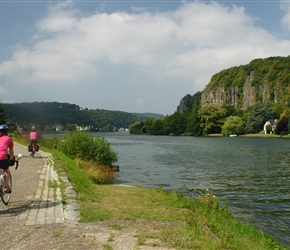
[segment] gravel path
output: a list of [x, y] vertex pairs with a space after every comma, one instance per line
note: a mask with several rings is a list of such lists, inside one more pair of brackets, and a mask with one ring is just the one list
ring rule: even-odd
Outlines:
[[[23, 156], [19, 163], [18, 169], [10, 168], [13, 180], [13, 191], [9, 205], [0, 204], [0, 224], [2, 229], [0, 233], [0, 239], [1, 249], [9, 249], [18, 250], [23, 249], [36, 250], [43, 249], [47, 250], [54, 249], [96, 249], [131, 250], [167, 250], [159, 239], [151, 239], [146, 241], [141, 246], [137, 242], [136, 233], [138, 228], [142, 227], [142, 229], [160, 231], [165, 224], [152, 222], [142, 224], [118, 221], [111, 222], [79, 223], [78, 205], [75, 199], [76, 196], [66, 177], [59, 177], [53, 169], [54, 162], [50, 154], [42, 151], [37, 152], [34, 158], [30, 157], [26, 147], [16, 144], [14, 150], [16, 154], [22, 153]], [[59, 183], [59, 178], [62, 178], [68, 185], [66, 191], [68, 198], [66, 207], [63, 207], [59, 189], [53, 190], [52, 183]], [[114, 230], [112, 225], [121, 225], [120, 230]]]

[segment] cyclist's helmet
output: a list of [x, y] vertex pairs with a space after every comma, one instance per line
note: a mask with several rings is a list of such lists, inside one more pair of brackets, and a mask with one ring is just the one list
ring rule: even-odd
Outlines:
[[2, 131], [5, 130], [3, 131], [8, 130], [8, 126], [5, 124], [0, 124], [0, 131]]

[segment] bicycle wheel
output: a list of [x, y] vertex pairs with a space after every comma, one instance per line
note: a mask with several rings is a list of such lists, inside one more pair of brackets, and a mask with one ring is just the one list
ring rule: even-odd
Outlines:
[[9, 185], [11, 189], [11, 193], [8, 193], [8, 194], [4, 192], [6, 190], [4, 189], [6, 188], [2, 187], [1, 194], [1, 200], [3, 204], [8, 205], [8, 203], [9, 203], [12, 191], [12, 177], [10, 171], [9, 173]]

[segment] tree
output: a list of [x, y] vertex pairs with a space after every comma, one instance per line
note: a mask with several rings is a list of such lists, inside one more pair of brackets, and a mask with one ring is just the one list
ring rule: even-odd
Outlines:
[[232, 134], [236, 134], [238, 135], [243, 134], [244, 126], [243, 122], [241, 118], [237, 116], [229, 116], [231, 117], [227, 117], [225, 122], [223, 126], [222, 127], [222, 132], [223, 136], [227, 136], [226, 137]]
[[153, 122], [151, 127], [150, 127], [149, 131], [146, 131], [151, 135], [163, 135], [164, 133], [163, 126], [164, 122], [164, 118], [155, 118]]
[[198, 111], [200, 107], [201, 106], [194, 105], [194, 106], [191, 113], [188, 116], [188, 123], [186, 131], [187, 134], [191, 135], [198, 136], [202, 135], [202, 129], [200, 125], [200, 118], [198, 116]]
[[286, 118], [290, 118], [290, 109], [286, 109], [282, 112], [284, 113], [281, 113], [280, 118], [281, 119], [285, 117]]
[[67, 124], [66, 126], [66, 130], [69, 131], [76, 131], [76, 125], [74, 124]]
[[6, 123], [6, 118], [5, 109], [2, 103], [0, 103], [0, 124], [2, 124]]
[[182, 114], [177, 111], [175, 113], [165, 118], [164, 130], [164, 134], [169, 134], [180, 135], [185, 133], [186, 132], [187, 124], [188, 119], [187, 118], [188, 114], [186, 113]]
[[142, 128], [144, 127], [144, 123], [142, 122], [136, 122], [134, 123], [129, 126], [129, 130], [130, 134], [141, 134], [142, 132]]
[[290, 120], [290, 119], [289, 119], [285, 117], [283, 117], [283, 118], [279, 120], [276, 126], [276, 128], [275, 133], [279, 135], [284, 132], [287, 131], [288, 131], [288, 127], [289, 123], [288, 120]]
[[221, 131], [221, 126], [223, 125], [225, 117], [226, 117], [227, 111], [225, 108], [223, 108], [217, 104], [205, 104], [200, 108], [198, 112], [198, 116], [200, 119], [200, 125], [203, 129], [203, 134], [220, 133]]
[[247, 123], [245, 129], [247, 134], [248, 133], [258, 133], [262, 130], [265, 123], [267, 121], [275, 118], [275, 112], [273, 106], [269, 103], [265, 104], [259, 103], [252, 107], [249, 114]]

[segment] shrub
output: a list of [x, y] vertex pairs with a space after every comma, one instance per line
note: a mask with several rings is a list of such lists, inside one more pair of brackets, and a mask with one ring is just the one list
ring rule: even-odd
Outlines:
[[77, 158], [81, 160], [88, 161], [97, 162], [103, 165], [110, 165], [118, 159], [117, 153], [112, 151], [111, 148], [110, 143], [106, 141], [103, 137], [94, 138], [91, 133], [82, 131], [76, 132], [71, 132], [63, 136], [60, 144], [59, 145], [59, 149], [68, 156], [73, 159]]
[[50, 138], [44, 138], [46, 139], [42, 138], [40, 140], [40, 144], [45, 147], [53, 149], [57, 149], [60, 142], [60, 139], [58, 137], [54, 136]]

